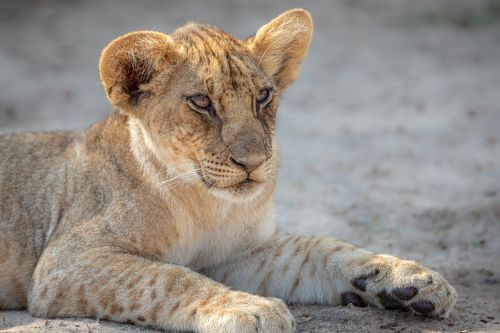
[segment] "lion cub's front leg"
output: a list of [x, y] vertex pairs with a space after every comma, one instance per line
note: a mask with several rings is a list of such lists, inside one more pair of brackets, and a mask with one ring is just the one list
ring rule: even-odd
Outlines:
[[102, 249], [68, 257], [68, 251], [64, 250], [51, 252], [50, 248], [43, 255], [35, 273], [33, 289], [30, 296], [29, 305], [30, 312], [35, 316], [50, 317], [63, 317], [74, 316], [103, 318], [119, 322], [133, 322], [137, 324], [151, 324], [160, 328], [201, 332], [264, 332], [289, 333], [293, 331], [294, 323], [293, 318], [282, 301], [278, 299], [266, 298], [232, 290], [184, 267], [153, 262], [133, 255], [113, 253], [112, 249]]
[[206, 270], [207, 274], [215, 279], [239, 289], [267, 296], [279, 297], [290, 302], [330, 304], [351, 304], [364, 307], [367, 303], [388, 309], [407, 309], [417, 314], [439, 316], [447, 316], [456, 301], [456, 293], [453, 287], [438, 273], [424, 267], [413, 261], [404, 260], [388, 255], [378, 255], [332, 238], [308, 238], [279, 233], [274, 238], [233, 262]]

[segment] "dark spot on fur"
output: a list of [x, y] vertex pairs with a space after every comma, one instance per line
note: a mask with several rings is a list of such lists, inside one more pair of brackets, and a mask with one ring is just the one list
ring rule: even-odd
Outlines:
[[410, 305], [412, 309], [419, 313], [423, 314], [427, 314], [431, 313], [434, 309], [435, 308], [433, 304], [431, 302], [427, 301], [418, 301], [414, 303], [413, 303]]
[[418, 292], [418, 289], [414, 287], [409, 287], [407, 288], [397, 288], [392, 291], [393, 294], [398, 298], [402, 300], [409, 300], [413, 298]]
[[142, 92], [138, 90], [134, 90], [136, 91], [131, 91], [129, 94], [129, 104], [133, 106], [134, 106], [138, 105], [139, 99], [141, 96]]
[[362, 291], [366, 291], [366, 287], [367, 283], [365, 279], [357, 279], [352, 282], [352, 283], [357, 289]]
[[352, 304], [357, 307], [364, 307], [367, 305], [364, 301], [360, 296], [355, 293], [351, 292], [342, 292], [341, 297], [342, 305], [346, 306], [344, 305]]
[[371, 273], [367, 275], [362, 276], [352, 281], [352, 283], [357, 289], [362, 291], [366, 291], [367, 281], [369, 279], [379, 274], [381, 270], [377, 269]]
[[386, 309], [390, 310], [394, 310], [405, 309], [405, 306], [398, 300], [390, 295], [384, 290], [377, 294], [378, 298], [379, 297], [382, 304]]

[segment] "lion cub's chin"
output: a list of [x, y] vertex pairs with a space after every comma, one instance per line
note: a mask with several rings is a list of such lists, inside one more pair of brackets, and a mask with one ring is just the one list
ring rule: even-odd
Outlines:
[[261, 182], [254, 182], [244, 182], [228, 187], [224, 188], [218, 187], [210, 187], [208, 192], [217, 198], [228, 201], [236, 203], [241, 203], [253, 201], [255, 199], [264, 191], [265, 184]]

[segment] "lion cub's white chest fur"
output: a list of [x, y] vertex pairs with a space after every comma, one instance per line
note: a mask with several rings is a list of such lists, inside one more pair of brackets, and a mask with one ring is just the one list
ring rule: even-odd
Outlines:
[[250, 205], [227, 203], [223, 203], [214, 210], [213, 204], [209, 209], [210, 202], [200, 203], [196, 210], [178, 208], [175, 213], [175, 224], [180, 237], [171, 246], [165, 249], [163, 261], [170, 263], [187, 266], [194, 270], [198, 270], [204, 267], [218, 264], [228, 259], [235, 253], [240, 253], [255, 244], [270, 238], [275, 233], [275, 227], [272, 209], [268, 207], [254, 207]]

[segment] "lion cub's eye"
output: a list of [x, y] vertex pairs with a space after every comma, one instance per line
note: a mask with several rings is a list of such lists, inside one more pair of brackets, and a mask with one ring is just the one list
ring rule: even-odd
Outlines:
[[209, 97], [205, 95], [201, 94], [196, 94], [196, 95], [189, 97], [188, 98], [189, 101], [194, 107], [205, 110], [210, 111], [212, 107], [212, 103]]
[[261, 105], [263, 105], [267, 104], [270, 100], [272, 95], [272, 91], [271, 88], [262, 88], [264, 89], [260, 89], [256, 96], [256, 102]]

